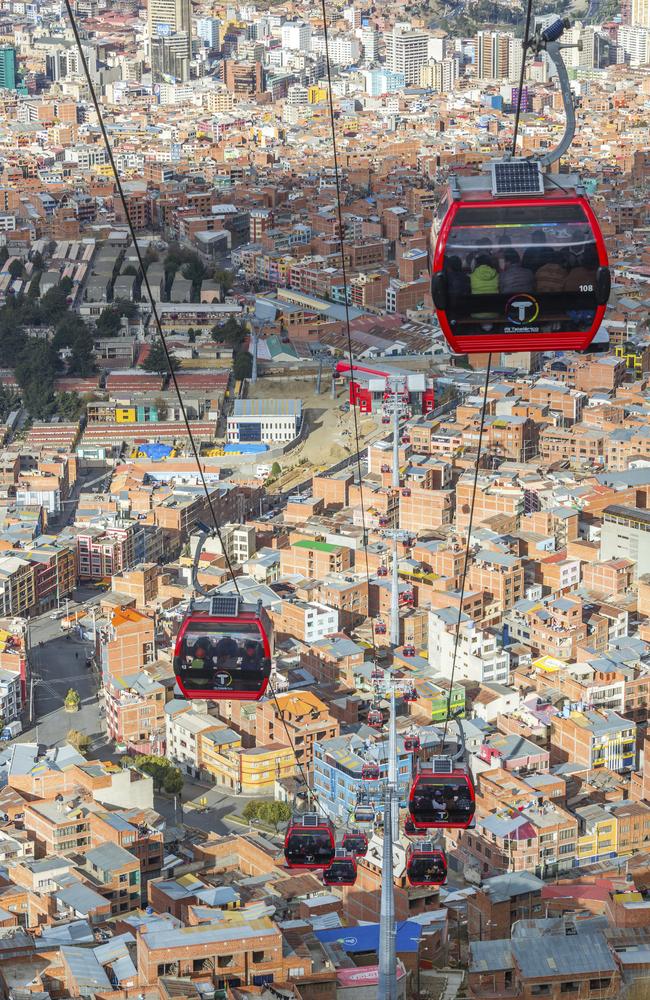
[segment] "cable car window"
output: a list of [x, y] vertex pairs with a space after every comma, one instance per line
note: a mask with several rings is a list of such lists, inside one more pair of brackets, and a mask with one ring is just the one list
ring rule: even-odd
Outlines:
[[174, 667], [176, 672], [180, 672], [183, 686], [189, 690], [212, 689], [225, 692], [232, 687], [238, 691], [258, 691], [264, 678], [270, 674], [271, 660], [265, 656], [263, 643], [259, 628], [255, 622], [202, 622], [185, 632], [180, 653], [175, 658]]
[[334, 856], [335, 851], [330, 834], [328, 830], [299, 829], [293, 829], [287, 839], [287, 843], [285, 847], [285, 856], [288, 863], [298, 865], [321, 865], [325, 867], [329, 866]]
[[418, 854], [416, 851], [408, 862], [408, 877], [410, 882], [414, 884], [420, 884], [441, 885], [446, 881], [447, 873], [447, 866], [441, 854], [436, 855]]
[[448, 295], [446, 311], [450, 327], [456, 336], [484, 334], [538, 334], [542, 332], [573, 332], [590, 330], [596, 314], [599, 259], [596, 241], [586, 214], [581, 204], [499, 205], [473, 208], [463, 206], [458, 209], [446, 240], [443, 263]]
[[455, 778], [435, 775], [427, 778], [419, 778], [409, 804], [411, 813], [416, 823], [426, 823], [432, 826], [446, 825], [463, 827], [468, 823], [475, 811], [475, 803], [472, 798], [466, 781]]

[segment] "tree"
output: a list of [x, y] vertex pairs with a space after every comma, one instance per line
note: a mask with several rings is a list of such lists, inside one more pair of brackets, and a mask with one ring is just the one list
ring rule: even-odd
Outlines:
[[149, 353], [141, 366], [145, 371], [157, 373], [165, 375], [169, 372], [170, 368], [176, 372], [180, 367], [180, 363], [176, 357], [170, 352], [169, 363], [162, 343], [158, 338], [152, 345]]
[[71, 392], [56, 393], [55, 400], [57, 412], [64, 420], [73, 421], [79, 418], [85, 407], [85, 402], [78, 394]]
[[9, 267], [9, 273], [13, 281], [14, 280], [22, 277], [24, 270], [24, 265], [22, 261], [17, 259], [12, 262]]
[[244, 819], [249, 823], [258, 818], [259, 810], [262, 803], [256, 800], [248, 802], [244, 808], [242, 814]]
[[24, 343], [15, 363], [15, 374], [22, 391], [23, 402], [33, 418], [45, 419], [55, 411], [54, 390], [54, 379], [60, 363], [56, 350], [46, 341], [29, 337]]
[[248, 352], [240, 352], [235, 356], [233, 366], [233, 373], [236, 380], [240, 380], [251, 377], [253, 364], [253, 356]]
[[40, 288], [40, 283], [42, 275], [42, 271], [36, 270], [33, 275], [28, 286], [27, 295], [29, 299], [38, 299]]
[[0, 265], [3, 265], [6, 261], [8, 259], [9, 255], [6, 245], [0, 246]]
[[287, 803], [275, 801], [261, 803], [258, 813], [258, 818], [268, 825], [273, 826], [277, 834], [279, 826], [290, 821], [292, 814], [292, 809]]
[[64, 699], [64, 706], [66, 711], [71, 712], [75, 712], [79, 710], [81, 703], [81, 699], [79, 693], [74, 688], [70, 688]]
[[35, 270], [43, 270], [45, 266], [45, 262], [43, 256], [40, 251], [31, 251], [29, 254], [29, 259], [33, 265]]
[[246, 326], [231, 317], [225, 324], [214, 326], [211, 332], [212, 339], [216, 342], [221, 343], [225, 343], [233, 347], [233, 350], [242, 345], [248, 337], [250, 332]]
[[169, 794], [175, 795], [179, 795], [182, 791], [184, 783], [183, 775], [178, 768], [170, 768], [164, 776], [163, 783], [164, 790]]
[[0, 420], [4, 422], [12, 411], [18, 408], [20, 404], [20, 395], [13, 390], [0, 384]]
[[44, 322], [54, 324], [68, 311], [68, 298], [71, 294], [73, 286], [71, 279], [65, 278], [55, 286], [49, 289], [40, 300], [40, 311]]
[[271, 470], [271, 474], [275, 477], [279, 476], [283, 470], [280, 465], [277, 461], [273, 463]]
[[121, 329], [121, 317], [119, 312], [112, 304], [104, 308], [97, 319], [96, 324], [96, 332], [98, 336], [105, 338], [116, 337]]
[[197, 333], [196, 332], [193, 328], [189, 328], [187, 332], [188, 340], [189, 343], [195, 343], [197, 337]]
[[67, 734], [66, 739], [67, 742], [80, 752], [83, 753], [87, 750], [90, 744], [90, 739], [88, 735], [76, 729], [70, 729]]
[[213, 277], [215, 282], [219, 284], [225, 294], [230, 290], [234, 282], [234, 277], [232, 272], [227, 270], [216, 269]]

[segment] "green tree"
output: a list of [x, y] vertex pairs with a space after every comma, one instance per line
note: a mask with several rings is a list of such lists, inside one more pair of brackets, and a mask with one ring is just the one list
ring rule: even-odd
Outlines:
[[273, 826], [276, 832], [281, 825], [286, 823], [291, 819], [292, 813], [292, 809], [287, 803], [275, 801], [261, 803], [258, 813], [258, 818], [268, 825]]
[[170, 761], [165, 758], [154, 755], [139, 755], [135, 757], [135, 766], [152, 777], [155, 787], [158, 789], [162, 788], [167, 771], [173, 766]]
[[164, 790], [169, 794], [178, 795], [182, 792], [184, 782], [183, 776], [178, 768], [169, 768], [164, 776], [163, 783]]
[[71, 294], [73, 286], [71, 279], [66, 278], [51, 288], [41, 297], [40, 304], [40, 310], [44, 323], [56, 324], [61, 317], [68, 311], [68, 298]]
[[196, 339], [197, 339], [197, 335], [196, 331], [192, 328], [189, 328], [187, 333], [188, 337], [188, 342], [191, 343], [195, 343]]
[[45, 266], [43, 255], [38, 251], [31, 251], [29, 255], [29, 259], [33, 265], [35, 270], [43, 270]]
[[244, 323], [240, 323], [235, 319], [231, 317], [226, 323], [213, 327], [211, 334], [213, 340], [218, 343], [225, 343], [235, 349], [243, 344], [248, 337], [250, 332]]
[[0, 265], [3, 265], [6, 261], [8, 259], [9, 255], [6, 245], [0, 246]]
[[65, 392], [61, 393], [57, 393], [55, 397], [55, 401], [57, 412], [64, 420], [73, 421], [79, 418], [85, 407], [85, 402], [78, 394], [71, 392]]
[[0, 384], [0, 420], [4, 422], [13, 410], [17, 409], [20, 403], [20, 395], [12, 389]]
[[248, 352], [240, 352], [235, 356], [233, 366], [233, 373], [236, 380], [240, 380], [251, 377], [253, 364], [253, 356]]
[[67, 712], [75, 712], [79, 710], [81, 703], [81, 699], [79, 693], [74, 688], [70, 688], [67, 693], [64, 700], [64, 706]]
[[180, 363], [171, 351], [170, 356], [168, 361], [164, 348], [161, 341], [157, 338], [154, 342], [148, 355], [141, 366], [145, 371], [157, 373], [165, 375], [170, 371], [170, 366], [173, 371], [177, 371], [180, 367]]
[[225, 295], [229, 291], [234, 283], [234, 276], [232, 272], [227, 270], [216, 269], [213, 277], [215, 282], [219, 283]]
[[275, 477], [279, 476], [283, 470], [280, 465], [277, 461], [273, 463], [271, 470], [271, 474]]
[[260, 806], [263, 804], [256, 800], [252, 800], [247, 803], [243, 810], [242, 817], [250, 823], [258, 818]]
[[34, 419], [46, 419], [55, 411], [54, 392], [54, 380], [60, 363], [55, 349], [45, 340], [28, 338], [23, 345], [15, 365], [15, 374], [22, 391], [24, 405]]
[[33, 274], [28, 287], [27, 294], [28, 298], [33, 300], [38, 298], [40, 289], [40, 283], [42, 275], [42, 270], [36, 270]]
[[22, 261], [17, 259], [11, 262], [9, 269], [9, 273], [13, 281], [14, 280], [22, 277], [24, 272], [24, 265]]

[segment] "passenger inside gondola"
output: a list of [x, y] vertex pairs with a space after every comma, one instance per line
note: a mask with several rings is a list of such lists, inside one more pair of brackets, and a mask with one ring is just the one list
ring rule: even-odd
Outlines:
[[311, 865], [329, 865], [334, 855], [335, 849], [332, 844], [328, 831], [319, 831], [294, 829], [289, 836], [285, 850], [286, 858], [289, 863]]
[[464, 827], [474, 814], [475, 804], [471, 797], [466, 783], [439, 777], [433, 777], [424, 781], [419, 781], [409, 806], [411, 814], [416, 823], [426, 823], [433, 827], [446, 825]]
[[434, 854], [418, 854], [416, 849], [408, 864], [408, 876], [410, 881], [415, 884], [443, 885], [446, 880], [447, 874], [447, 867], [442, 853]]
[[271, 667], [270, 659], [265, 654], [258, 627], [251, 623], [237, 622], [232, 624], [220, 622], [204, 622], [196, 625], [202, 634], [189, 630], [184, 634], [180, 655], [174, 658], [174, 669], [181, 677], [183, 686], [189, 690], [214, 690], [255, 691], [259, 689], [264, 678], [269, 676]]
[[596, 282], [599, 263], [595, 240], [581, 205], [552, 206], [530, 206], [460, 207], [446, 239], [443, 271], [446, 282], [447, 303], [445, 311], [453, 332], [458, 335], [474, 335], [481, 332], [504, 333], [575, 332], [589, 329], [595, 318], [597, 303]]

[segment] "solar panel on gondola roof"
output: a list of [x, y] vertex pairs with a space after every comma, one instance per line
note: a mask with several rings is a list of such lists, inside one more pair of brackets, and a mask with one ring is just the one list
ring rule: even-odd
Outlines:
[[237, 616], [239, 600], [236, 595], [216, 595], [211, 597], [211, 609], [210, 614], [213, 616]]
[[492, 191], [494, 195], [504, 196], [508, 195], [539, 194], [544, 192], [544, 184], [543, 177], [538, 162], [526, 160], [512, 160], [512, 161], [492, 163]]

